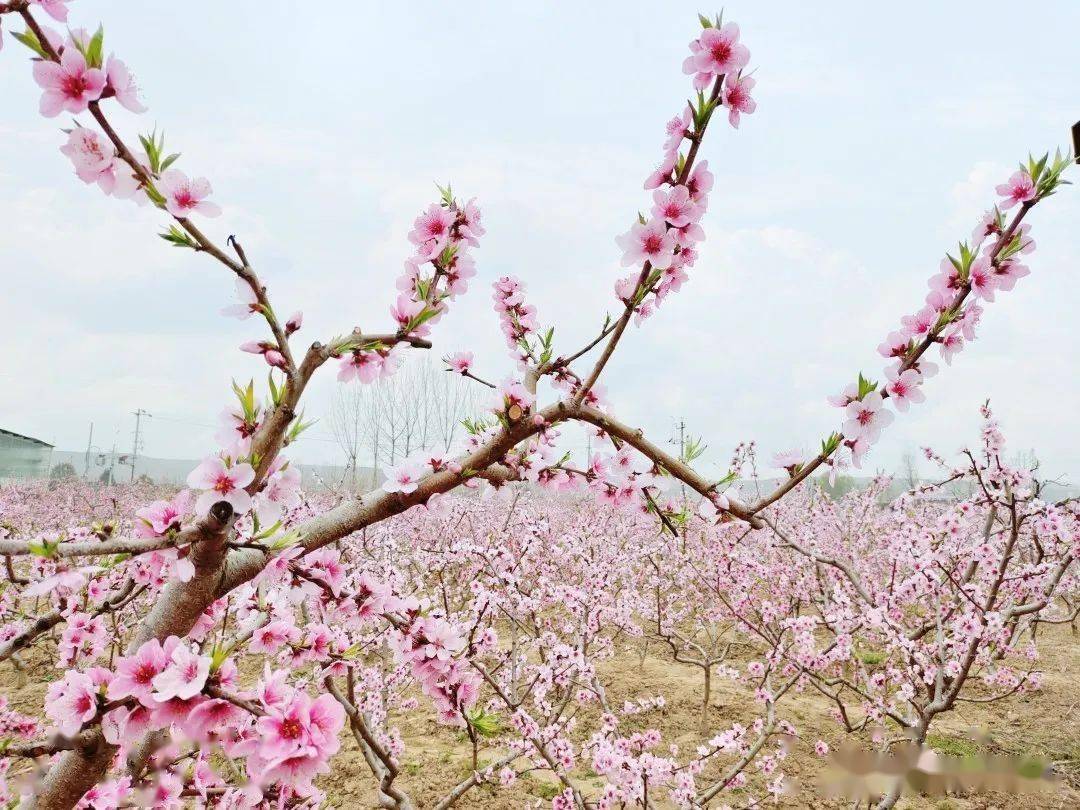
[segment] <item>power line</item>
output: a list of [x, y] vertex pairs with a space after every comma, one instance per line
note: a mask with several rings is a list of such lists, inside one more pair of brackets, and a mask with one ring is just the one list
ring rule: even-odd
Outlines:
[[[215, 425], [182, 418], [168, 416], [156, 415], [154, 419], [210, 429], [217, 429], [221, 425]], [[332, 437], [325, 436], [311, 435], [306, 432], [302, 434], [302, 440], [312, 440], [326, 442], [335, 443], [338, 441]]]

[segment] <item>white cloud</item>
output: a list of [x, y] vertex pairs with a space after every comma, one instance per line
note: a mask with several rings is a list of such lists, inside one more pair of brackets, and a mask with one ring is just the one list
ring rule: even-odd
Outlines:
[[[481, 26], [459, 25], [447, 75], [434, 76], [425, 58], [403, 59], [398, 24], [416, 11], [394, 7], [364, 21], [365, 50], [350, 58], [361, 75], [342, 77], [337, 59], [290, 45], [280, 51], [255, 44], [280, 40], [278, 11], [246, 16], [251, 36], [238, 42], [227, 24], [200, 29], [199, 47], [222, 58], [184, 62], [144, 44], [154, 13], [133, 18], [116, 0], [99, 4], [111, 36], [128, 46], [156, 106], [145, 127], [162, 122], [188, 173], [210, 177], [226, 213], [206, 228], [218, 240], [238, 234], [282, 311], [305, 310], [304, 339], [385, 325], [413, 216], [434, 198], [434, 182], [452, 181], [458, 194], [480, 197], [487, 226], [474, 287], [438, 326], [436, 354], [473, 347], [484, 372], [498, 378], [509, 368], [489, 299], [489, 282], [506, 273], [524, 278], [544, 323], [555, 323], [560, 350], [582, 346], [617, 305], [612, 292], [619, 257], [613, 241], [650, 202], [640, 183], [658, 157], [664, 124], [687, 90], [679, 66], [695, 17], [686, 3], [687, 31], [650, 7], [625, 13], [625, 3], [594, 11], [501, 9]], [[881, 26], [876, 44], [840, 11], [814, 10], [812, 48], [806, 46], [802, 5], [752, 9], [742, 32], [770, 62], [758, 72], [761, 107], [735, 133], [719, 122], [702, 151], [718, 179], [704, 224], [709, 236], [689, 285], [642, 328], [630, 330], [606, 377], [615, 411], [666, 440], [673, 417], [683, 416], [711, 445], [709, 464], [720, 463], [739, 439], [757, 438], [766, 457], [779, 448], [814, 445], [837, 421], [823, 399], [861, 371], [880, 373], [875, 346], [904, 313], [917, 309], [944, 250], [967, 235], [1020, 150], [1053, 136], [1069, 86], [1067, 52], [1041, 48], [1027, 67], [1048, 78], [1028, 86], [1006, 83], [989, 93], [964, 71], [902, 88], [873, 50], [916, 48], [905, 28]], [[0, 266], [3, 270], [5, 420], [77, 449], [90, 420], [125, 438], [136, 406], [193, 423], [210, 423], [227, 397], [229, 378], [265, 373], [260, 361], [235, 352], [257, 327], [217, 317], [233, 293], [229, 273], [205, 258], [168, 248], [154, 236], [162, 224], [155, 212], [105, 198], [71, 177], [56, 124], [36, 118], [36, 91], [25, 70], [0, 72], [4, 109], [0, 153], [19, 157], [0, 166]], [[870, 463], [890, 467], [908, 447], [929, 443], [950, 450], [960, 436], [975, 436], [976, 406], [989, 395], [1018, 445], [1041, 447], [1057, 471], [1080, 468], [1080, 439], [1066, 422], [1080, 385], [1062, 371], [1076, 343], [1073, 323], [1079, 250], [1075, 195], [1066, 191], [1033, 216], [1040, 251], [1031, 260], [1033, 275], [988, 311], [981, 339], [928, 386], [928, 403], [900, 419]], [[192, 455], [204, 429], [163, 419], [152, 425], [146, 450], [161, 455]], [[445, 28], [409, 27], [411, 54], [442, 53]], [[335, 385], [330, 371], [310, 391], [309, 413], [324, 413]], [[975, 35], [956, 40], [956, 60], [985, 58], [985, 42]], [[914, 114], [891, 104], [892, 93], [920, 98]], [[355, 10], [340, 11], [339, 30], [361, 30]], [[320, 461], [334, 448], [314, 443], [297, 451]], [[235, 50], [237, 76], [223, 82], [223, 63]], [[555, 47], [580, 39], [602, 44], [596, 49]], [[262, 7], [238, 2], [223, 18]], [[379, 80], [366, 66], [394, 69]], [[911, 58], [925, 69], [931, 52]]]

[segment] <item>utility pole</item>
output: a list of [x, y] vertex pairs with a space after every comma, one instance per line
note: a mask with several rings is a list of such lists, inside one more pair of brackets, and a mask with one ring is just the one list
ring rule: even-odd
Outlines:
[[678, 446], [678, 456], [679, 460], [685, 462], [686, 460], [684, 456], [685, 450], [685, 434], [686, 424], [684, 419], [681, 417], [675, 426], [677, 433], [677, 439], [674, 435], [669, 441], [670, 444], [674, 444]]
[[89, 475], [90, 458], [92, 446], [92, 441], [94, 425], [92, 421], [90, 424], [89, 435], [84, 465], [84, 477]]
[[[679, 460], [685, 463], [687, 460], [685, 456], [686, 451], [685, 436], [686, 424], [684, 418], [680, 418], [675, 426], [678, 435], [677, 439], [673, 436], [669, 443], [678, 445], [678, 455]], [[687, 489], [684, 481], [681, 486], [684, 501], [687, 496]]]
[[140, 435], [141, 420], [142, 416], [151, 417], [151, 414], [140, 408], [134, 414], [136, 417], [136, 425], [134, 435], [133, 451], [131, 457], [131, 472], [130, 479], [133, 483], [135, 475], [136, 460], [138, 456]]

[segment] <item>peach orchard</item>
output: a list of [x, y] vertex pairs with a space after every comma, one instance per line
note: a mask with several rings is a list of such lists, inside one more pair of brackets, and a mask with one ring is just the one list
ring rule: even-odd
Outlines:
[[[924, 401], [927, 382], [974, 342], [984, 306], [1001, 301], [1030, 272], [1031, 212], [1064, 184], [1069, 155], [1028, 159], [997, 188], [998, 198], [932, 274], [880, 345], [881, 371], [857, 375], [833, 397], [838, 425], [812, 457], [786, 452], [773, 460], [788, 478], [768, 494], [748, 499], [737, 484], [754, 466], [753, 445], [741, 445], [721, 481], [695, 471], [696, 441], [672, 454], [617, 417], [600, 381], [627, 328], [642, 328], [692, 277], [713, 187], [705, 138], [731, 136], [755, 111], [748, 51], [734, 22], [702, 17], [682, 66], [692, 97], [665, 126], [660, 161], [645, 177], [644, 209], [616, 241], [628, 275], [612, 281], [617, 317], [603, 319], [587, 346], [562, 346], [515, 277], [495, 280], [491, 299], [514, 369], [495, 383], [466, 350], [445, 352], [446, 369], [490, 390], [490, 405], [455, 452], [422, 452], [389, 471], [381, 489], [340, 498], [304, 494], [287, 452], [306, 430], [302, 399], [314, 374], [335, 372], [342, 385], [365, 385], [390, 376], [414, 353], [432, 349], [441, 318], [470, 288], [485, 230], [478, 204], [446, 189], [414, 219], [382, 331], [352, 329], [343, 304], [341, 335], [305, 340], [302, 313], [275, 301], [237, 237], [218, 242], [203, 229], [219, 213], [209, 182], [167, 147], [162, 133], [121, 133], [110, 121], [110, 108], [146, 110], [131, 71], [96, 31], [77, 27], [64, 0], [0, 1], [3, 58], [13, 63], [12, 41], [28, 48], [42, 116], [63, 120], [58, 146], [79, 182], [98, 187], [106, 205], [152, 205], [161, 211], [164, 241], [207, 257], [235, 279], [237, 299], [223, 312], [252, 324], [251, 339], [240, 347], [268, 363], [267, 383], [233, 384], [214, 446], [177, 493], [122, 487], [110, 495], [122, 518], [93, 519], [82, 484], [6, 486], [0, 492], [0, 550], [7, 568], [0, 604], [0, 659], [46, 656], [58, 672], [38, 713], [29, 716], [0, 703], [0, 792], [5, 803], [32, 808], [318, 807], [326, 800], [319, 783], [345, 745], [360, 750], [380, 807], [414, 808], [401, 768], [405, 744], [396, 719], [413, 712], [435, 712], [447, 736], [465, 734], [472, 750], [471, 775], [445, 786], [439, 809], [540, 772], [557, 785], [552, 808], [753, 806], [793, 791], [784, 762], [795, 750], [824, 758], [829, 749], [785, 718], [785, 697], [810, 690], [827, 697], [837, 727], [853, 734], [870, 728], [878, 752], [925, 741], [934, 721], [966, 701], [989, 702], [1040, 690], [1038, 624], [1072, 620], [1080, 535], [1078, 504], [1046, 502], [1033, 471], [1008, 463], [1003, 436], [987, 405], [980, 444], [953, 461], [926, 451], [941, 476], [880, 509], [883, 484], [832, 502], [808, 478], [858, 467], [893, 420]], [[673, 662], [701, 672], [701, 743], [672, 746], [647, 719], [665, 703], [661, 693], [616, 705], [599, 667], [628, 639], [647, 640]], [[720, 677], [740, 686], [757, 719], [719, 728], [709, 718], [710, 689]], [[559, 447], [560, 428], [575, 422], [588, 426], [605, 449], [580, 466]], [[949, 502], [924, 496], [961, 482], [967, 497]], [[901, 781], [875, 797], [876, 807], [893, 807], [904, 789]], [[750, 663], [733, 667], [727, 656], [733, 642], [749, 652]], [[511, 499], [479, 497], [493, 487], [514, 494]]]

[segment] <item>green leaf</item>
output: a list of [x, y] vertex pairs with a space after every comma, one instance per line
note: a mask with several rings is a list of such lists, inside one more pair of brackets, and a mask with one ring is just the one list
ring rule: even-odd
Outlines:
[[151, 185], [145, 185], [144, 190], [148, 198], [159, 208], [165, 208], [165, 198]]
[[736, 471], [732, 470], [727, 473], [724, 477], [713, 484], [711, 489], [716, 490], [722, 487], [726, 487], [734, 482], [737, 477]]
[[28, 543], [28, 547], [32, 554], [47, 559], [53, 559], [58, 557], [58, 551], [60, 544], [66, 537], [62, 536], [55, 541], [51, 541], [46, 538], [41, 538], [41, 542], [31, 541]]
[[49, 56], [36, 36], [32, 31], [28, 30], [24, 32], [10, 32], [12, 37], [33, 51], [39, 56], [44, 59], [49, 59]]
[[1014, 256], [1022, 250], [1024, 246], [1021, 237], [1018, 233], [1014, 233], [1009, 242], [999, 253], [997, 257], [998, 262], [1003, 262]]
[[88, 42], [83, 42], [78, 38], [69, 30], [70, 37], [69, 38], [78, 52], [83, 55], [84, 59], [89, 63], [88, 52]]
[[479, 435], [486, 431], [491, 426], [485, 420], [477, 418], [478, 419], [464, 418], [460, 423], [470, 435]]
[[234, 380], [232, 384], [234, 392], [241, 406], [245, 421], [253, 425], [257, 420], [259, 408], [257, 406], [255, 400], [255, 393], [253, 380], [249, 380], [248, 386], [241, 388]]
[[412, 318], [405, 327], [405, 332], [412, 332], [429, 320], [435, 317], [440, 313], [439, 309], [433, 307], [427, 306], [417, 315]]
[[501, 725], [496, 715], [485, 712], [482, 708], [474, 708], [465, 712], [466, 718], [469, 724], [480, 736], [489, 738], [497, 735], [501, 730]]
[[278, 405], [280, 401], [280, 391], [283, 389], [279, 389], [274, 382], [272, 369], [268, 376], [268, 384], [271, 395], [271, 400], [274, 406]]
[[958, 246], [959, 248], [961, 265], [965, 274], [969, 271], [975, 255], [966, 242], [961, 242]]
[[157, 168], [158, 164], [156, 144], [152, 136], [149, 138], [140, 134], [139, 140], [148, 158], [148, 162], [152, 172], [157, 173]]
[[[256, 541], [266, 540], [275, 535], [282, 527], [282, 521], [278, 520], [273, 525], [266, 529], [255, 532], [252, 536], [252, 539]], [[258, 519], [253, 513], [253, 520]]]
[[211, 673], [217, 672], [228, 657], [231, 652], [231, 648], [227, 646], [223, 646], [215, 644], [212, 650], [210, 668]]
[[821, 441], [822, 456], [826, 457], [832, 454], [838, 447], [841, 441], [841, 434], [837, 432], [833, 432], [827, 439]]
[[200, 248], [191, 236], [175, 225], [171, 225], [168, 231], [160, 234], [158, 236], [176, 247], [188, 248], [196, 250]]
[[173, 153], [166, 158], [162, 161], [160, 167], [160, 171], [164, 172], [181, 156], [180, 153]]
[[440, 193], [442, 204], [447, 207], [453, 207], [455, 200], [452, 191], [451, 184], [448, 183], [445, 188], [436, 183], [436, 187]]
[[458, 251], [458, 246], [455, 244], [448, 244], [440, 254], [438, 261], [439, 267], [445, 267], [450, 264]]
[[1026, 169], [1034, 183], [1038, 184], [1049, 158], [1049, 153], [1045, 153], [1037, 162], [1029, 155], [1028, 167]]
[[85, 54], [89, 67], [96, 68], [101, 68], [103, 63], [103, 39], [104, 35], [103, 28], [100, 24], [99, 27], [93, 36], [87, 47]]
[[358, 642], [341, 652], [341, 658], [351, 659], [357, 657], [364, 648], [364, 642]]
[[119, 553], [121, 554], [112, 555], [103, 559], [100, 563], [105, 570], [110, 570], [131, 558], [131, 554], [127, 553]]
[[1067, 153], [1063, 154], [1059, 148], [1055, 152], [1054, 160], [1050, 167], [1044, 171], [1036, 183], [1037, 198], [1041, 198], [1052, 195], [1059, 185], [1071, 184], [1062, 178], [1063, 171], [1073, 164], [1073, 157]]
[[162, 155], [164, 151], [165, 138], [163, 133], [159, 136], [155, 129], [149, 136], [139, 135], [139, 139], [142, 146], [147, 155], [149, 165], [151, 170], [154, 175], [158, 175], [163, 170], [162, 165]]
[[713, 22], [707, 17], [699, 13], [698, 16], [699, 21], [703, 29], [707, 29], [713, 27]]
[[868, 394], [877, 389], [877, 383], [867, 380], [860, 372], [858, 379], [858, 399], [863, 399]]
[[295, 530], [284, 533], [270, 543], [268, 548], [272, 551], [280, 551], [295, 545], [300, 541], [301, 537], [298, 531]]
[[317, 420], [311, 420], [307, 422], [303, 421], [304, 412], [302, 410], [299, 416], [293, 422], [286, 436], [286, 443], [289, 444], [296, 441], [301, 434], [315, 424]]
[[702, 456], [708, 447], [703, 442], [702, 437], [695, 438], [691, 437], [686, 437], [682, 450], [682, 461], [688, 463], [693, 461]]

